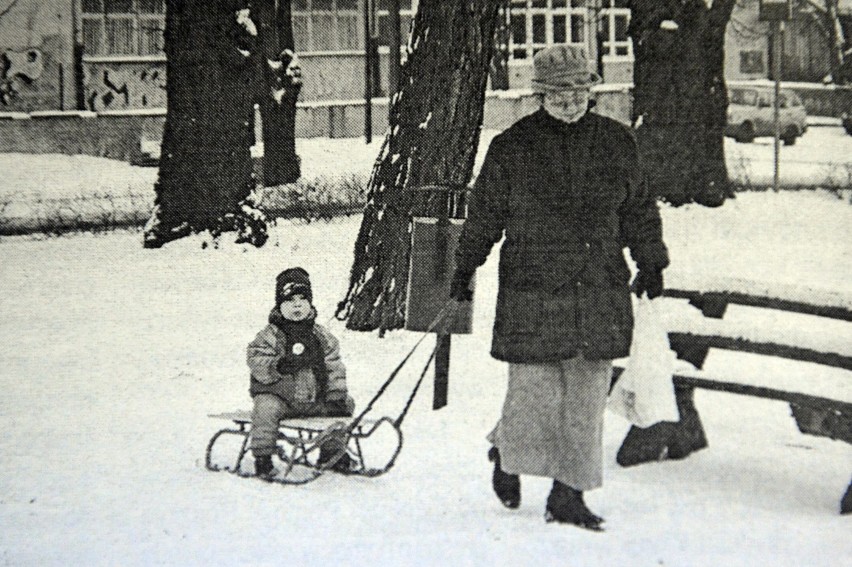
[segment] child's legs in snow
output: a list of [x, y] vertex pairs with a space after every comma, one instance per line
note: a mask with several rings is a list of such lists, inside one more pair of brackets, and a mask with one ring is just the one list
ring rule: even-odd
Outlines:
[[279, 421], [288, 413], [289, 407], [281, 398], [272, 394], [258, 394], [253, 398], [254, 406], [252, 416], [252, 424], [250, 446], [252, 453], [257, 456], [271, 455], [275, 453]]
[[[257, 394], [254, 398], [254, 407], [252, 415], [252, 427], [250, 439], [250, 447], [253, 455], [258, 456], [275, 454], [279, 423], [281, 419], [289, 417], [305, 417], [328, 416], [348, 417], [353, 415], [355, 405], [354, 400], [348, 395], [341, 409], [336, 403], [333, 407], [325, 402], [294, 402], [292, 406], [276, 395], [270, 394]], [[345, 436], [331, 436], [322, 446], [334, 454], [343, 449], [346, 445]]]

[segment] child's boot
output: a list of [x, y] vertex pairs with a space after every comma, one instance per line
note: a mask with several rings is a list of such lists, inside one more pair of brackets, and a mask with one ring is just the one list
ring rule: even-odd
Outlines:
[[353, 460], [347, 452], [347, 448], [345, 439], [333, 435], [321, 445], [317, 464], [321, 467], [335, 459], [337, 459], [329, 468], [337, 472], [350, 472], [353, 466]]
[[278, 471], [273, 466], [271, 455], [257, 455], [255, 458], [255, 474], [260, 477], [269, 478], [275, 477]]

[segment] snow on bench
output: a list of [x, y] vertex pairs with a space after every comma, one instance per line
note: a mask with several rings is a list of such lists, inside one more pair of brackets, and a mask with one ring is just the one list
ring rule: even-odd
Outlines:
[[[685, 303], [668, 302], [664, 320], [673, 347], [685, 360], [678, 366], [677, 374], [695, 384], [708, 379], [704, 360], [711, 349], [717, 349], [777, 357], [827, 366], [846, 371], [852, 370], [852, 336], [813, 324], [801, 325], [795, 321], [784, 324], [783, 318], [766, 318], [762, 321], [716, 319], [704, 316], [700, 311]], [[746, 386], [742, 393], [760, 394], [748, 391], [748, 387], [774, 389], [786, 392], [803, 394], [844, 403], [840, 404], [825, 403], [852, 411], [852, 378], [847, 372], [821, 373], [790, 365], [779, 372], [770, 374], [747, 372], [741, 367], [723, 369], [717, 365], [712, 368], [713, 380]], [[719, 374], [726, 371], [737, 373], [731, 376]], [[713, 387], [704, 382], [703, 387]]]
[[852, 321], [852, 294], [829, 290], [806, 284], [792, 284], [719, 276], [708, 274], [681, 273], [673, 275], [667, 283], [670, 288], [666, 290], [666, 296], [691, 299], [702, 296], [706, 299], [716, 294], [723, 294], [727, 299], [727, 303], [765, 307], [787, 311], [816, 315], [848, 321]]

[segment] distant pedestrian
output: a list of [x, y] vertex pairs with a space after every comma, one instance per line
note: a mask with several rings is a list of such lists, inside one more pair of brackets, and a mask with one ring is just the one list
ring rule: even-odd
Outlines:
[[527, 474], [555, 479], [546, 504], [546, 519], [600, 530], [603, 519], [587, 509], [582, 492], [602, 485], [602, 425], [614, 359], [628, 355], [633, 325], [629, 270], [622, 251], [627, 245], [638, 267], [634, 290], [655, 297], [663, 292], [662, 270], [669, 264], [657, 205], [640, 173], [635, 140], [630, 129], [616, 121], [588, 112], [591, 87], [601, 78], [588, 70], [588, 61], [580, 48], [561, 44], [541, 51], [535, 55], [532, 86], [542, 102], [540, 110], [519, 120], [492, 141], [471, 195], [471, 203], [456, 255], [457, 266], [450, 293], [458, 301], [470, 300], [469, 283], [477, 267], [483, 264], [495, 243], [504, 238], [500, 253], [499, 282], [491, 355], [509, 363], [508, 391], [500, 420], [488, 438], [493, 444], [488, 456], [494, 463], [492, 487], [503, 504], [512, 509], [521, 505], [520, 474]]
[[[313, 295], [309, 275], [303, 268], [284, 269], [276, 279], [275, 306], [269, 314], [269, 323], [247, 347], [247, 361], [251, 372], [250, 389], [254, 404], [250, 447], [255, 458], [255, 471], [258, 476], [271, 477], [276, 476], [271, 457], [275, 453], [279, 421], [286, 417], [335, 416], [352, 416], [355, 402], [347, 395], [346, 370], [341, 359], [338, 340], [324, 327], [315, 323], [316, 311], [312, 304]], [[333, 436], [320, 447], [319, 463], [337, 459], [332, 467], [347, 470], [351, 460], [345, 452], [345, 441]]]

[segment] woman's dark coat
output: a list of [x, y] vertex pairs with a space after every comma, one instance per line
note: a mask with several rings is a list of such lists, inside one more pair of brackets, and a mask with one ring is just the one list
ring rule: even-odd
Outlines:
[[633, 324], [629, 284], [630, 274], [622, 250], [627, 245], [636, 264], [647, 269], [667, 267], [669, 257], [663, 243], [659, 210], [640, 174], [635, 140], [630, 129], [614, 120], [590, 113], [569, 125], [540, 110], [516, 122], [492, 141], [473, 189], [468, 219], [465, 223], [456, 254], [457, 277], [467, 278], [484, 262], [494, 244], [506, 236], [500, 252], [499, 285], [491, 355], [507, 362], [536, 363], [572, 358], [582, 352], [588, 359], [610, 359], [628, 356]]

